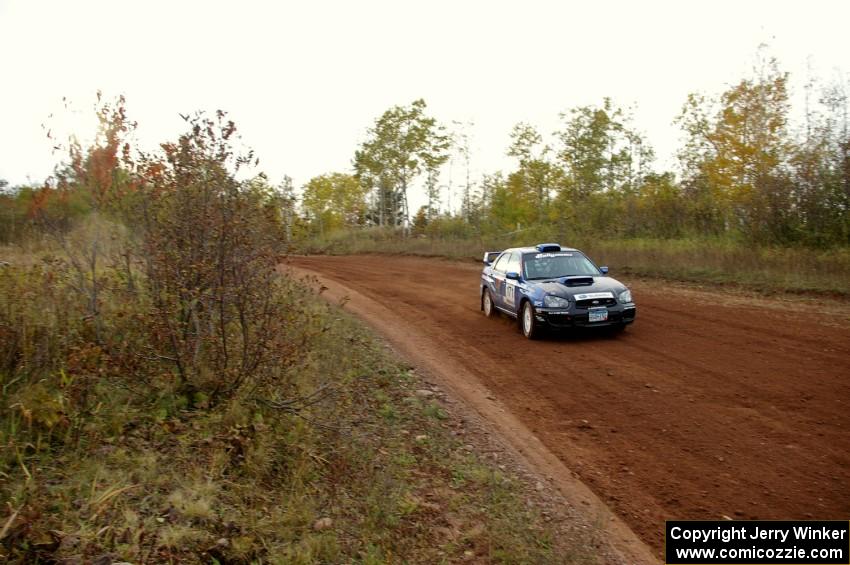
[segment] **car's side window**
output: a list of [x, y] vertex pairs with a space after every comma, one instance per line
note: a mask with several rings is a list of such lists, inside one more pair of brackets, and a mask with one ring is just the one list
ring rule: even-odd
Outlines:
[[520, 273], [520, 254], [514, 251], [511, 256], [507, 263], [506, 268], [505, 267], [506, 272], [513, 272]]
[[505, 268], [508, 262], [508, 261], [512, 254], [510, 253], [504, 253], [500, 255], [493, 267], [493, 270], [501, 272], [505, 272]]

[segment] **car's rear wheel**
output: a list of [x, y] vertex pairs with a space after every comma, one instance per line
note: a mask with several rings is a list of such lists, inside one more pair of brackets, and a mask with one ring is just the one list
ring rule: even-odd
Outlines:
[[538, 337], [541, 330], [535, 320], [534, 308], [530, 302], [526, 301], [523, 306], [520, 318], [520, 326], [524, 336], [529, 339], [535, 339]]
[[494, 317], [495, 313], [495, 310], [490, 292], [486, 289], [483, 294], [482, 301], [482, 308], [486, 317]]

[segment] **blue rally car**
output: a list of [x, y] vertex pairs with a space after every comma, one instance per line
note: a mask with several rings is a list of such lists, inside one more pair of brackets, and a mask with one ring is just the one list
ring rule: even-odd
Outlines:
[[533, 247], [513, 248], [498, 252], [485, 252], [480, 288], [481, 308], [487, 317], [495, 316], [498, 310], [517, 319], [524, 335], [532, 340], [545, 328], [561, 329], [575, 327], [589, 327], [606, 326], [621, 330], [635, 320], [636, 308], [629, 289], [617, 280], [607, 276], [608, 267], [598, 267], [578, 249], [562, 248], [559, 244], [547, 243]]

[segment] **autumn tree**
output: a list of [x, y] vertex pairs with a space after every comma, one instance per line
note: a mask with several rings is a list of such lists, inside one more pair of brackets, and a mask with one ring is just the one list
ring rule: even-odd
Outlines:
[[638, 194], [635, 200], [635, 206], [628, 217], [624, 219], [630, 226], [632, 232], [626, 235], [644, 235], [653, 237], [670, 238], [680, 237], [686, 233], [688, 219], [686, 205], [680, 186], [676, 182], [673, 174], [669, 172], [647, 174], [640, 185]]
[[556, 133], [561, 143], [557, 154], [570, 180], [569, 187], [575, 197], [580, 199], [594, 193], [620, 191], [633, 192], [639, 184], [654, 156], [652, 149], [639, 133], [630, 126], [630, 118], [623, 109], [616, 107], [609, 98], [605, 98], [601, 107], [589, 106], [577, 107], [560, 116], [564, 122], [562, 128]]
[[805, 123], [801, 141], [797, 146], [791, 160], [794, 175], [795, 195], [795, 204], [800, 222], [800, 238], [807, 243], [820, 246], [850, 243], [850, 126], [848, 98], [845, 83], [836, 82], [819, 88], [812, 80], [806, 87], [806, 108]]
[[685, 144], [680, 154], [686, 185], [702, 200], [707, 200], [715, 206], [726, 230], [736, 230], [755, 240], [786, 241], [791, 238], [792, 208], [792, 187], [786, 169], [793, 147], [787, 130], [788, 116], [788, 74], [780, 71], [775, 61], [771, 60], [758, 69], [755, 77], [743, 80], [722, 94], [716, 104], [703, 96], [690, 95], [677, 121], [686, 135]]
[[363, 224], [366, 212], [366, 196], [365, 191], [357, 178], [349, 174], [337, 173], [332, 173], [312, 178], [304, 187], [302, 199], [302, 205], [307, 219], [315, 231], [320, 234], [324, 234], [340, 228], [358, 226]]
[[288, 329], [299, 314], [288, 293], [281, 291], [282, 282], [276, 269], [282, 248], [281, 220], [275, 191], [261, 175], [240, 182], [236, 174], [247, 166], [257, 164], [252, 152], [240, 152], [235, 124], [221, 110], [212, 117], [199, 112], [187, 118], [187, 131], [178, 140], [162, 144], [162, 153], [142, 154], [131, 162], [132, 178], [141, 196], [137, 203], [140, 222], [144, 291], [151, 310], [146, 325], [150, 332], [148, 360], [170, 367], [176, 392], [189, 398], [212, 404], [247, 385], [255, 389], [281, 374], [282, 368], [294, 357], [299, 345], [288, 340]]
[[526, 193], [524, 199], [530, 202], [534, 211], [527, 220], [542, 223], [548, 219], [551, 198], [559, 182], [561, 175], [559, 169], [550, 159], [551, 148], [543, 143], [542, 137], [536, 128], [526, 123], [517, 123], [510, 134], [511, 143], [507, 152], [508, 156], [516, 158], [518, 162], [518, 169], [509, 175], [508, 183], [517, 185], [520, 192]]
[[[106, 101], [98, 91], [94, 109], [99, 126], [93, 143], [84, 148], [72, 133], [66, 140], [57, 139], [52, 130], [48, 130], [48, 137], [54, 144], [54, 150], [67, 152], [68, 161], [58, 167], [53, 178], [49, 179], [31, 197], [29, 214], [63, 251], [63, 258], [70, 266], [74, 274], [72, 287], [85, 299], [98, 341], [102, 339], [104, 330], [100, 311], [101, 295], [105, 282], [101, 272], [105, 262], [123, 263], [125, 279], [132, 282], [132, 277], [128, 276], [130, 257], [125, 237], [118, 237], [125, 228], [114, 220], [121, 218], [132, 189], [127, 173], [120, 163], [130, 148], [126, 140], [137, 125], [127, 118], [125, 98], [121, 96], [113, 101]], [[83, 217], [85, 221], [72, 226], [72, 221]]]
[[429, 218], [428, 206], [426, 204], [425, 206], [421, 206], [415, 215], [412, 222], [412, 231], [414, 235], [422, 235], [427, 227], [432, 218]]
[[31, 214], [33, 210], [33, 199], [40, 191], [42, 187], [34, 186], [11, 186], [4, 180], [0, 178], [0, 243], [6, 244], [20, 241], [30, 234], [33, 224], [33, 218]]
[[371, 219], [379, 225], [404, 226], [409, 219], [408, 193], [415, 180], [425, 171], [433, 175], [446, 160], [450, 141], [442, 126], [438, 125], [435, 119], [425, 114], [426, 104], [424, 100], [418, 99], [409, 106], [395, 106], [386, 111], [369, 130], [367, 139], [355, 153], [354, 166], [358, 180], [369, 190], [375, 192]]
[[512, 174], [507, 177], [500, 173], [496, 173], [492, 175], [485, 175], [482, 181], [482, 191], [486, 201], [490, 227], [503, 232], [518, 230], [529, 226], [538, 216], [534, 194], [528, 190], [521, 176]]

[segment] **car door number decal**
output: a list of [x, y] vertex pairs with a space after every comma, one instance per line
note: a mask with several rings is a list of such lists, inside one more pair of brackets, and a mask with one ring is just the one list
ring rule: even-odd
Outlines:
[[515, 305], [515, 295], [516, 285], [512, 283], [506, 283], [505, 294], [505, 300], [506, 304], [513, 306]]

